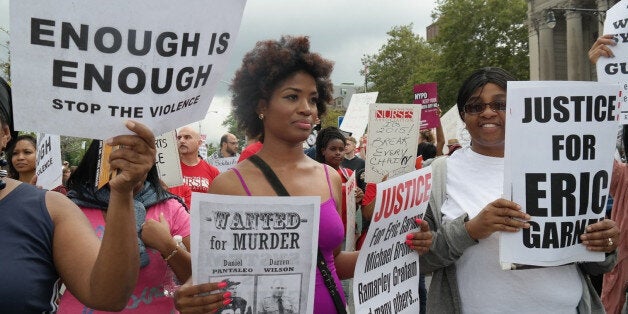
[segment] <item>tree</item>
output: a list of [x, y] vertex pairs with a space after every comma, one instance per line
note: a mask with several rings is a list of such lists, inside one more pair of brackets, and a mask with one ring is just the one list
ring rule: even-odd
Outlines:
[[222, 127], [223, 126], [228, 128], [228, 132], [235, 135], [238, 139], [239, 143], [239, 147], [243, 147], [246, 145], [246, 141], [244, 132], [240, 129], [233, 115], [232, 111], [222, 123]]
[[367, 80], [370, 84], [369, 90], [379, 91], [378, 98], [378, 103], [412, 103], [413, 97], [413, 85], [429, 81], [429, 67], [434, 64], [435, 52], [425, 40], [412, 32], [412, 24], [401, 26], [395, 26], [386, 34], [390, 37], [385, 45], [380, 48], [377, 54], [364, 56], [362, 62], [368, 70], [368, 74], [362, 69], [361, 74], [367, 75]]
[[438, 54], [437, 65], [433, 72], [434, 79], [439, 85], [439, 102], [445, 110], [455, 105], [455, 99], [459, 88], [465, 78], [476, 69], [487, 66], [495, 66], [504, 68], [520, 79], [524, 80], [529, 78], [528, 39], [528, 30], [525, 22], [527, 15], [527, 0], [439, 0], [434, 16], [438, 30], [438, 35], [432, 42]]
[[344, 115], [346, 111], [338, 109], [334, 109], [330, 107], [329, 106], [325, 114], [321, 119], [321, 128], [325, 128], [331, 126], [338, 127], [338, 117]]
[[62, 156], [62, 160], [66, 160], [72, 165], [78, 165], [80, 162], [85, 152], [91, 143], [91, 139], [75, 137], [65, 136], [60, 136], [60, 143]]
[[[0, 47], [4, 47], [7, 51], [7, 60], [5, 61], [0, 61], [0, 70], [4, 75], [4, 76], [8, 81], [10, 77], [10, 59], [9, 40], [7, 40], [4, 44], [0, 44]], [[9, 35], [9, 32], [5, 29], [1, 27], [0, 28], [0, 32], [3, 32]]]

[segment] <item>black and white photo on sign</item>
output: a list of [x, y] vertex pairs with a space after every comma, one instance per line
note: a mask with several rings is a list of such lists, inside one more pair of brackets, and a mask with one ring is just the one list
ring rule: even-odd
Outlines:
[[[590, 82], [508, 82], [507, 102], [509, 106], [507, 113], [504, 165], [504, 197], [520, 204], [523, 210], [531, 216], [530, 228], [511, 233], [500, 233], [500, 262], [507, 265], [512, 263], [541, 266], [556, 266], [572, 262], [604, 260], [604, 252], [591, 252], [581, 243], [580, 235], [584, 233], [587, 226], [604, 219], [616, 141], [619, 85]], [[534, 153], [529, 152], [533, 146]]]

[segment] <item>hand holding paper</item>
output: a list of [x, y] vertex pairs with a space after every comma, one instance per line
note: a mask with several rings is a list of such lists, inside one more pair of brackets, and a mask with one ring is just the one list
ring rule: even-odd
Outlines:
[[493, 233], [497, 231], [517, 232], [522, 228], [529, 228], [530, 226], [526, 221], [530, 219], [529, 215], [521, 211], [521, 206], [511, 201], [500, 198], [488, 204], [477, 216], [465, 223], [465, 227], [472, 239], [479, 240], [489, 237]]

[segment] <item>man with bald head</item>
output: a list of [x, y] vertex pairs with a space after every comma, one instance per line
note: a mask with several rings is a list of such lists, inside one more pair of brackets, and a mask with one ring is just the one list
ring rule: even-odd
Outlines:
[[183, 197], [189, 208], [191, 202], [191, 192], [196, 192], [207, 193], [214, 178], [220, 173], [218, 169], [210, 165], [199, 156], [199, 148], [202, 143], [201, 135], [194, 128], [187, 126], [178, 130], [177, 135], [177, 144], [180, 160], [183, 179], [184, 183], [183, 186], [175, 187], [168, 190], [173, 193]]

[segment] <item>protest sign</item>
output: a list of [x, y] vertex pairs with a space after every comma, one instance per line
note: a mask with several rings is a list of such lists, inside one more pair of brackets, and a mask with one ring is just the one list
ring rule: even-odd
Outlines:
[[252, 313], [262, 313], [266, 297], [272, 294], [271, 286], [284, 285], [286, 299], [284, 305], [290, 304], [296, 309], [295, 313], [312, 313], [313, 307], [320, 206], [320, 197], [262, 197], [217, 195], [201, 193], [193, 193], [191, 211], [191, 235], [192, 275], [194, 284], [209, 282], [216, 282], [227, 279], [237, 282], [248, 282], [253, 285], [253, 292], [248, 303], [252, 304]]
[[211, 159], [211, 164], [218, 169], [221, 173], [226, 171], [236, 166], [239, 158], [239, 156], [236, 156], [232, 157], [226, 157]]
[[367, 147], [365, 163], [366, 182], [380, 182], [386, 174], [390, 178], [410, 172], [414, 170], [417, 151], [420, 120], [420, 108], [412, 104], [371, 104], [368, 122], [369, 126], [367, 140]]
[[356, 199], [355, 195], [357, 186], [356, 177], [356, 172], [353, 172], [352, 174], [344, 185], [345, 189], [346, 213], [346, 221], [347, 221], [345, 233], [345, 251], [355, 251], [355, 243], [356, 209]]
[[179, 186], [183, 184], [183, 179], [176, 139], [176, 133], [174, 130], [163, 134], [155, 138], [156, 154], [156, 164], [159, 176], [160, 179], [169, 187]]
[[350, 132], [352, 137], [359, 139], [364, 134], [367, 127], [368, 121], [369, 105], [377, 101], [378, 92], [372, 92], [368, 93], [357, 93], [352, 95], [346, 112], [341, 125], [338, 127], [343, 131]]
[[407, 234], [419, 231], [415, 219], [422, 216], [427, 208], [431, 189], [431, 168], [427, 167], [377, 184], [376, 202], [372, 221], [369, 227], [364, 244], [360, 250], [354, 274], [353, 288], [356, 313], [419, 313], [419, 297], [418, 293], [419, 275], [419, 255], [405, 244]]
[[604, 84], [592, 82], [508, 82], [504, 171], [504, 197], [521, 205], [522, 209], [531, 216], [530, 228], [514, 233], [502, 233], [500, 239], [500, 261], [504, 264], [512, 263], [541, 266], [555, 266], [578, 261], [604, 261], [604, 252], [590, 252], [581, 243], [580, 236], [587, 226], [604, 219], [610, 182], [617, 127], [616, 115], [618, 103], [618, 84]]
[[613, 34], [616, 42], [616, 46], [609, 46], [614, 55], [613, 58], [602, 57], [597, 60], [597, 74], [599, 82], [610, 83], [619, 83], [621, 92], [620, 99], [623, 105], [619, 108], [619, 122], [622, 124], [628, 124], [628, 106], [624, 105], [628, 103], [628, 67], [627, 63], [628, 59], [628, 1], [624, 0], [616, 4], [606, 12], [606, 17], [604, 25], [604, 34]]
[[80, 0], [67, 0], [48, 2], [33, 0], [12, 1], [10, 9], [12, 84], [15, 126], [16, 130], [27, 130], [99, 139], [130, 133], [122, 121], [132, 119], [147, 124], [154, 134], [161, 134], [192, 122], [206, 115], [217, 85], [225, 71], [236, 40], [246, 0], [191, 0], [181, 3], [165, 0], [112, 1]]
[[56, 135], [39, 133], [37, 136], [37, 158], [36, 165], [37, 185], [42, 187], [42, 188], [50, 190], [62, 184], [63, 166], [61, 157], [60, 140], [60, 136]]
[[437, 83], [433, 82], [432, 83], [416, 84], [413, 86], [414, 98], [413, 103], [421, 105], [421, 119], [420, 130], [430, 129], [438, 127], [441, 123], [440, 120], [437, 87]]

